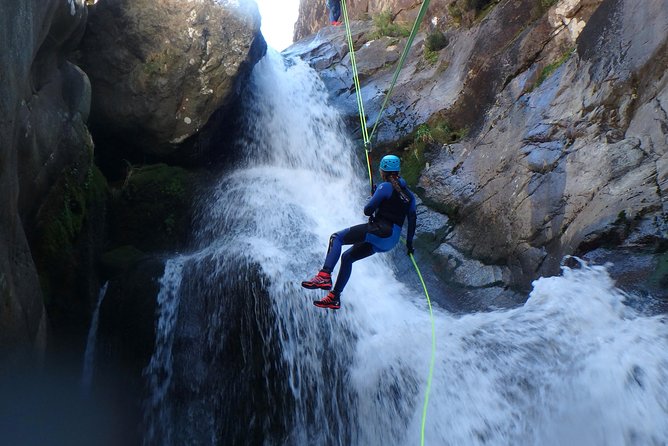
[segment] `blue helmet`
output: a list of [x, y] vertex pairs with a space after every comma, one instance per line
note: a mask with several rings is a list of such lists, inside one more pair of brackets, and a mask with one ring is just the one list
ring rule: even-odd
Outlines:
[[387, 172], [400, 172], [400, 158], [394, 155], [386, 155], [381, 159], [379, 167], [380, 167], [380, 170]]

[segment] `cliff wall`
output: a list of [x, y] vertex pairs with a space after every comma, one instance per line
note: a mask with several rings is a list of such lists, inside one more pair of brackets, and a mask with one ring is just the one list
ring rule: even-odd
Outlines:
[[[433, 1], [430, 7], [441, 12], [426, 17], [373, 141], [376, 151], [400, 154], [405, 172], [429, 208], [448, 215], [450, 223], [433, 231], [425, 248], [435, 256], [435, 271], [446, 279], [471, 288], [509, 287], [527, 289], [534, 278], [558, 273], [563, 256], [576, 254], [601, 263], [614, 259], [619, 281], [643, 282], [642, 290], [664, 296], [668, 279], [663, 266], [668, 235], [666, 98], [668, 58], [668, 1], [652, 0], [637, 8], [633, 1], [616, 0], [504, 1], [462, 3]], [[368, 125], [374, 125], [396, 62], [406, 40], [403, 32], [391, 34], [376, 21], [358, 15], [352, 27]], [[294, 44], [286, 53], [304, 58], [319, 71], [335, 102], [348, 118], [353, 132], [359, 137], [359, 124], [348, 51], [342, 27], [323, 26], [317, 33]], [[317, 2], [305, 2], [301, 6], [313, 12]], [[400, 20], [389, 23], [402, 27]]]

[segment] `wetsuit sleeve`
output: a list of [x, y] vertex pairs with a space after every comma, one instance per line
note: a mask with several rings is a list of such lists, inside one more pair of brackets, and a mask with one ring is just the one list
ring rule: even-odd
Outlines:
[[412, 248], [413, 239], [415, 234], [417, 217], [416, 216], [416, 202], [415, 198], [413, 194], [409, 192], [411, 196], [411, 202], [409, 206], [408, 215], [407, 242], [407, 246]]
[[382, 201], [391, 197], [392, 193], [392, 188], [391, 184], [387, 182], [382, 182], [377, 188], [375, 192], [364, 208], [364, 214], [367, 216], [371, 216], [377, 210], [379, 206]]

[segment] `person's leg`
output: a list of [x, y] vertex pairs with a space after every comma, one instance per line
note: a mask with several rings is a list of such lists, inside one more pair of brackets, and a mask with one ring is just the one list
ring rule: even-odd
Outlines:
[[342, 246], [364, 242], [367, 234], [368, 224], [360, 224], [335, 233], [330, 237], [327, 254], [325, 260], [322, 270], [328, 273], [332, 272], [341, 255]]
[[330, 23], [334, 22], [336, 20], [334, 17], [335, 10], [335, 6], [338, 2], [335, 0], [327, 0], [327, 2], [326, 2], [329, 14], [329, 19]]
[[340, 0], [335, 0], [331, 3], [333, 3], [333, 10], [332, 8], [333, 13], [332, 16], [334, 17], [332, 21], [338, 22], [340, 20], [341, 12]]
[[375, 253], [373, 246], [369, 243], [363, 242], [356, 244], [345, 252], [341, 258], [341, 266], [334, 289], [328, 293], [328, 295], [319, 300], [314, 300], [313, 303], [317, 307], [336, 310], [341, 307], [340, 296], [351, 275], [352, 263], [358, 260], [362, 259]]
[[309, 289], [321, 289], [328, 290], [332, 288], [331, 274], [341, 254], [342, 245], [360, 243], [364, 241], [367, 233], [367, 224], [362, 224], [356, 226], [350, 227], [333, 234], [330, 238], [328, 249], [324, 264], [321, 270], [313, 278], [302, 282], [302, 287]]
[[333, 291], [338, 297], [346, 285], [350, 277], [352, 269], [352, 263], [367, 257], [375, 253], [372, 245], [367, 242], [355, 244], [342, 255], [339, 273]]

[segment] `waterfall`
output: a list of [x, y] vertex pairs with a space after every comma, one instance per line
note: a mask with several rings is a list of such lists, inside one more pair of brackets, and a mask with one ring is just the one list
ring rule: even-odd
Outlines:
[[93, 312], [85, 350], [81, 383], [83, 391], [89, 391], [91, 387], [94, 369], [95, 351], [97, 339], [97, 333], [100, 309], [108, 287], [109, 282], [107, 281], [102, 286], [98, 294], [98, 298]]
[[[145, 402], [145, 445], [216, 444], [312, 445], [402, 445], [419, 443], [422, 408], [430, 357], [431, 327], [424, 297], [402, 283], [386, 253], [356, 262], [339, 311], [320, 310], [310, 303], [325, 293], [301, 289], [300, 282], [321, 268], [330, 233], [364, 221], [365, 170], [337, 112], [329, 105], [327, 92], [316, 74], [302, 60], [286, 60], [271, 50], [255, 68], [244, 98], [243, 133], [236, 144], [239, 158], [203, 198], [193, 251], [168, 261], [159, 296], [156, 349], [145, 372], [148, 396]], [[526, 304], [516, 309], [456, 316], [436, 308], [437, 354], [426, 426], [426, 445], [574, 444], [579, 445], [665, 444], [668, 433], [668, 325], [664, 316], [645, 316], [623, 305], [627, 296], [615, 288], [604, 267], [586, 266], [536, 281]]]

